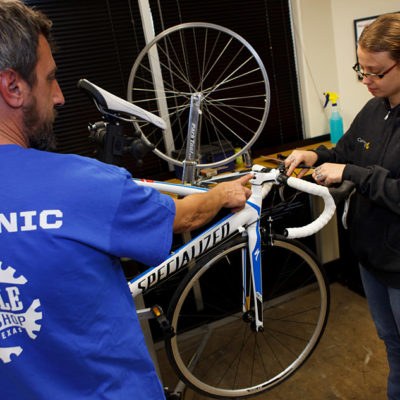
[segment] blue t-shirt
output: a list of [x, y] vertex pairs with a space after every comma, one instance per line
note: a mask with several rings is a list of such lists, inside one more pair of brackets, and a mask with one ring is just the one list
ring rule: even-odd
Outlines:
[[175, 210], [172, 199], [153, 190], [142, 188], [135, 184], [126, 170], [80, 156], [55, 154], [22, 148], [15, 145], [1, 145], [0, 150], [0, 381], [0, 400], [76, 400], [85, 399], [152, 400], [164, 398], [163, 391], [146, 348], [131, 296], [117, 257], [129, 257], [149, 265], [156, 265], [168, 256], [172, 239], [172, 227]]

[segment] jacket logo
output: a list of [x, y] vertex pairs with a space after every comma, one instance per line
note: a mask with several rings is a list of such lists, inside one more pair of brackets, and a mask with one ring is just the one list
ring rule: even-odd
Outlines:
[[370, 147], [370, 142], [368, 142], [363, 139], [359, 137], [358, 139], [357, 137], [357, 142], [361, 143], [363, 145], [364, 149], [368, 150]]
[[37, 335], [41, 328], [37, 321], [42, 319], [42, 313], [37, 311], [41, 304], [39, 299], [34, 299], [29, 307], [25, 307], [20, 297], [20, 288], [27, 283], [27, 279], [21, 275], [15, 278], [15, 269], [11, 267], [4, 269], [1, 268], [2, 261], [0, 264], [0, 360], [4, 363], [9, 363], [13, 360], [11, 356], [18, 357], [24, 349], [20, 346], [3, 346], [2, 343], [7, 343], [7, 339], [16, 335], [25, 334], [31, 339], [36, 339]]

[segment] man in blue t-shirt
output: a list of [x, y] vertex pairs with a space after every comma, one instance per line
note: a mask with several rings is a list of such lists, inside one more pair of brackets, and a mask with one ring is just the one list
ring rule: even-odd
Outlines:
[[250, 179], [250, 175], [233, 182], [220, 184], [210, 191], [176, 200], [152, 190], [136, 186], [127, 170], [75, 155], [62, 155], [45, 151], [54, 147], [53, 122], [55, 115], [54, 107], [64, 104], [63, 95], [55, 77], [56, 67], [51, 53], [50, 22], [44, 15], [27, 7], [20, 1], [0, 0], [0, 331], [0, 398], [7, 400], [45, 400], [116, 399], [155, 400], [164, 398], [163, 391], [144, 343], [130, 294], [117, 258], [126, 256], [152, 266], [161, 262], [169, 253], [173, 232], [189, 231], [211, 220], [222, 207], [240, 210], [251, 193], [243, 185]]

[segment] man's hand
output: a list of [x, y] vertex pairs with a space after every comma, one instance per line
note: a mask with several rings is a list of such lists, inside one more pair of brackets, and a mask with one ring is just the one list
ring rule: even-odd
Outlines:
[[[290, 177], [298, 165], [302, 163], [309, 167], [313, 166], [316, 161], [317, 161], [318, 157], [316, 153], [312, 151], [302, 150], [294, 150], [285, 160], [285, 166], [287, 169], [287, 175]], [[302, 169], [296, 177], [301, 178], [308, 172], [308, 169]]]
[[180, 233], [190, 231], [198, 228], [212, 220], [221, 208], [230, 208], [234, 213], [244, 208], [246, 202], [252, 191], [244, 186], [248, 181], [254, 177], [251, 173], [233, 181], [224, 182], [217, 185], [209, 191], [204, 193], [190, 195], [182, 199], [175, 199], [175, 217], [173, 225], [173, 229], [174, 233]]
[[212, 191], [216, 191], [221, 198], [224, 199], [223, 207], [232, 209], [232, 212], [237, 212], [244, 208], [245, 204], [247, 200], [251, 195], [251, 190], [245, 186], [253, 176], [251, 173], [233, 181], [225, 182], [219, 184], [212, 189]]
[[342, 183], [343, 172], [346, 165], [347, 164], [325, 163], [315, 169], [312, 175], [314, 179], [317, 183], [325, 186], [329, 186], [335, 183]]

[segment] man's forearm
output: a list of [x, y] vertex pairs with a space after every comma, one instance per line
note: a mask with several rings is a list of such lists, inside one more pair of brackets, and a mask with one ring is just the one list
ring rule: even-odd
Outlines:
[[175, 207], [176, 211], [174, 220], [173, 229], [174, 233], [178, 233], [187, 232], [198, 228], [212, 220], [221, 208], [225, 207], [233, 209], [233, 211], [237, 211], [244, 207], [246, 200], [250, 197], [251, 191], [243, 186], [252, 178], [251, 174], [242, 177], [234, 181], [221, 183], [209, 191], [204, 193], [194, 194], [188, 196], [182, 199], [175, 199]]
[[223, 206], [222, 199], [211, 191], [206, 193], [196, 194], [191, 195], [179, 200], [175, 200], [176, 211], [173, 228], [174, 233], [178, 233], [187, 232], [196, 229], [209, 222], [218, 212]]

